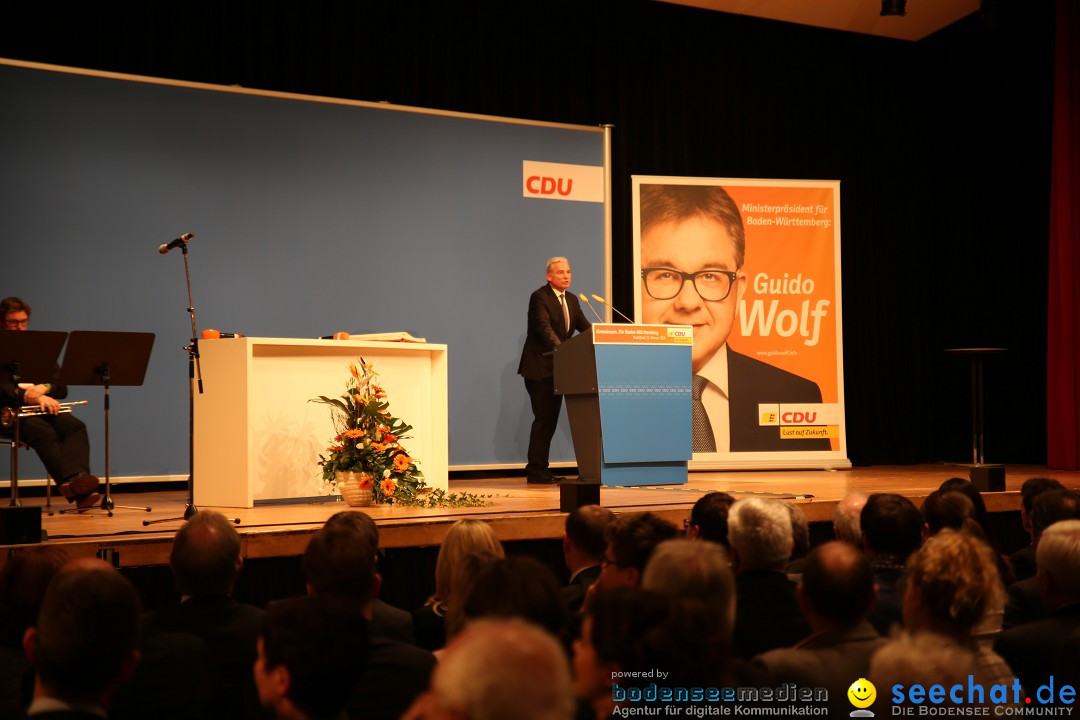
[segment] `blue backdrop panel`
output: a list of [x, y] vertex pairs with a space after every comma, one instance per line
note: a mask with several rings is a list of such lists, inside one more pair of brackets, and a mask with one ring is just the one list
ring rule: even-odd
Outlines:
[[[19, 295], [33, 306], [33, 329], [148, 331], [158, 335], [143, 388], [114, 388], [111, 409], [114, 476], [187, 474], [187, 360], [183, 348], [190, 335], [181, 253], [161, 257], [156, 247], [185, 232], [196, 232], [189, 255], [199, 326], [265, 337], [315, 337], [341, 330], [356, 332], [403, 330], [449, 346], [450, 463], [455, 466], [524, 463], [530, 420], [526, 391], [515, 371], [524, 339], [528, 294], [544, 283], [544, 263], [552, 254], [571, 257], [578, 291], [604, 291], [603, 204], [522, 198], [522, 160], [603, 165], [603, 133], [598, 129], [542, 126], [198, 89], [0, 65], [0, 136], [5, 137], [5, 159], [0, 165], [0, 232], [4, 237], [0, 295]], [[90, 426], [94, 469], [103, 470], [103, 424], [96, 389], [74, 389], [93, 403], [78, 413]], [[574, 459], [568, 428], [561, 427], [552, 445], [552, 461]], [[43, 470], [28, 458], [24, 477], [43, 477]]]
[[[595, 348], [604, 458], [603, 483], [611, 485], [681, 483], [686, 481], [686, 462], [691, 456], [691, 347], [687, 346], [597, 344]], [[618, 468], [621, 463], [651, 463], [651, 468]]]

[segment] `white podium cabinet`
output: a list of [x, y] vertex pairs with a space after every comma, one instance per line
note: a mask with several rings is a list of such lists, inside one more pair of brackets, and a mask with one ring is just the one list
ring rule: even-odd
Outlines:
[[194, 498], [197, 506], [252, 507], [256, 504], [324, 496], [318, 455], [325, 452], [334, 433], [330, 406], [308, 401], [319, 396], [337, 397], [344, 393], [349, 376], [348, 364], [361, 356], [373, 366], [390, 402], [390, 413], [413, 426], [410, 439], [401, 441], [408, 454], [417, 459], [429, 487], [447, 489], [448, 472], [447, 345], [392, 342], [246, 338], [200, 340], [204, 393], [194, 395]]

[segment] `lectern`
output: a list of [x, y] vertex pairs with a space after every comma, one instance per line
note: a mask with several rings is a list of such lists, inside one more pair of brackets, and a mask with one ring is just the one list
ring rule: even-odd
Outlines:
[[[598, 486], [631, 486], [687, 483], [687, 463], [692, 457], [691, 403], [692, 399], [691, 375], [692, 329], [688, 326], [609, 324], [593, 324], [591, 332], [578, 335], [555, 347], [555, 392], [565, 396], [579, 472], [579, 483], [563, 485], [561, 508], [598, 501]], [[589, 495], [588, 485], [595, 486], [595, 499]]]

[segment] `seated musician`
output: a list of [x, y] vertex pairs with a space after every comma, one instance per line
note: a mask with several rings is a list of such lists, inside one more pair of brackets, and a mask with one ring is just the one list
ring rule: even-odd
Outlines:
[[[57, 484], [62, 495], [81, 509], [93, 507], [100, 501], [101, 495], [96, 492], [100, 480], [89, 473], [89, 444], [85, 424], [71, 413], [61, 413], [59, 400], [67, 396], [67, 387], [54, 382], [33, 385], [22, 389], [9, 382], [0, 389], [0, 406], [18, 408], [25, 405], [37, 405], [43, 414], [21, 419], [20, 440], [36, 452], [48, 472]], [[0, 301], [0, 316], [5, 330], [28, 330], [31, 307], [17, 297], [7, 297]]]

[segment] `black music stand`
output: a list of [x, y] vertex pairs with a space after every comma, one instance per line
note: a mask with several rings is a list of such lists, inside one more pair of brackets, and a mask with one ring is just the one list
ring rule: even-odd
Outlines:
[[[0, 383], [17, 385], [23, 377], [39, 378], [53, 378], [57, 359], [68, 333], [55, 331], [0, 330]], [[12, 449], [11, 462], [11, 489], [10, 506], [19, 506], [18, 489], [18, 459], [21, 421], [16, 417], [13, 434], [15, 445]]]
[[[104, 387], [105, 444], [105, 495], [100, 506], [112, 518], [115, 505], [111, 496], [110, 431], [110, 387], [114, 385], [129, 386], [141, 386], [143, 382], [155, 336], [151, 333], [92, 331], [72, 331], [69, 337], [59, 381], [67, 385], [100, 385]], [[118, 506], [128, 509], [151, 511], [151, 506]], [[72, 509], [59, 511], [63, 513], [86, 511]]]

